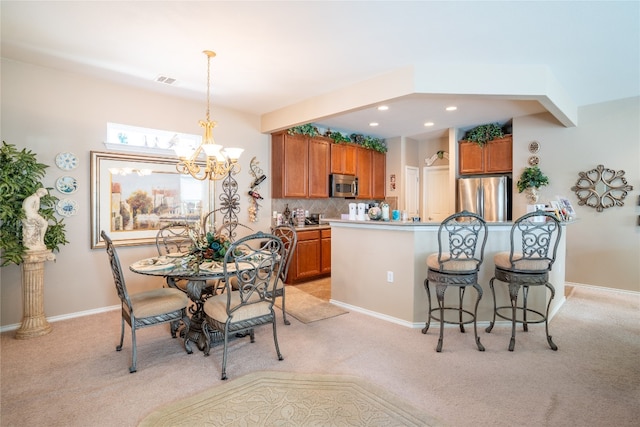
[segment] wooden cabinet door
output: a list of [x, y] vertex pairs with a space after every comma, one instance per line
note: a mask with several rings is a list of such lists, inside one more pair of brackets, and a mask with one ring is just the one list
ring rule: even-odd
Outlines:
[[309, 179], [308, 197], [313, 198], [329, 198], [329, 178], [331, 167], [331, 143], [326, 140], [319, 138], [312, 138], [307, 142], [309, 143], [308, 158], [309, 171], [308, 175]]
[[298, 240], [294, 254], [291, 263], [288, 278], [292, 282], [298, 281], [302, 279], [309, 278], [319, 275], [321, 271], [320, 262], [321, 257], [320, 244], [320, 230], [312, 230], [308, 231], [298, 231]]
[[386, 180], [386, 154], [374, 151], [372, 153], [372, 199], [384, 199], [386, 195], [385, 190], [386, 192], [385, 178]]
[[485, 153], [484, 154], [485, 172], [490, 173], [504, 173], [512, 171], [512, 136], [508, 136], [504, 138], [491, 141], [485, 145], [484, 149]]
[[352, 144], [348, 144], [343, 146], [343, 174], [350, 175], [356, 175], [357, 170], [356, 169], [357, 160], [356, 156], [356, 152], [357, 148]]
[[321, 232], [321, 273], [331, 273], [331, 229], [322, 229]]
[[484, 163], [483, 148], [474, 142], [461, 141], [459, 144], [459, 174], [475, 174], [484, 173]]
[[296, 198], [304, 198], [308, 197], [308, 186], [309, 180], [308, 173], [309, 169], [308, 158], [308, 137], [300, 135], [289, 135], [285, 132], [272, 134], [272, 198], [283, 198], [287, 197]]
[[351, 175], [356, 175], [356, 147], [351, 144], [341, 144], [331, 143], [331, 173]]
[[371, 177], [372, 167], [372, 150], [361, 148], [357, 148], [356, 155], [357, 160], [356, 165], [357, 170], [356, 175], [358, 179], [358, 199], [372, 199], [372, 181]]

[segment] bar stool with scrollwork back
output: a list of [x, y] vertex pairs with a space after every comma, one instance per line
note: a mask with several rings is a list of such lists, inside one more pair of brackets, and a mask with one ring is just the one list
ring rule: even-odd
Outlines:
[[[438, 232], [438, 243], [439, 251], [427, 257], [427, 277], [424, 282], [428, 300], [428, 318], [425, 326], [422, 330], [423, 335], [427, 333], [432, 319], [440, 322], [439, 338], [436, 351], [441, 353], [443, 341], [443, 331], [444, 323], [459, 325], [461, 332], [465, 333], [464, 324], [473, 323], [474, 329], [475, 341], [479, 351], [485, 350], [477, 334], [477, 307], [483, 293], [482, 289], [478, 283], [478, 276], [479, 268], [483, 261], [484, 250], [487, 238], [487, 225], [483, 218], [476, 214], [466, 211], [462, 211], [448, 217], [440, 224]], [[473, 312], [463, 308], [464, 295], [467, 285], [476, 288], [477, 296]], [[455, 307], [445, 306], [445, 291], [450, 287], [457, 287], [459, 292], [459, 305]], [[430, 288], [429, 284], [434, 282], [438, 304], [438, 308], [432, 308]], [[458, 313], [458, 321], [444, 320], [445, 312], [454, 311]]]
[[[508, 351], [513, 351], [515, 346], [516, 324], [522, 322], [524, 332], [528, 331], [528, 324], [544, 323], [548, 343], [553, 351], [558, 349], [549, 334], [548, 323], [549, 307], [555, 295], [555, 289], [549, 281], [549, 273], [555, 260], [557, 250], [561, 234], [560, 222], [553, 213], [539, 210], [525, 214], [515, 221], [511, 230], [511, 248], [509, 252], [499, 252], [494, 256], [495, 268], [495, 275], [490, 281], [490, 287], [493, 295], [494, 309], [493, 318], [486, 330], [489, 334], [495, 324], [496, 316], [511, 322], [512, 326], [512, 332]], [[551, 295], [546, 304], [546, 312], [542, 313], [527, 306], [529, 290], [533, 286], [543, 286], [549, 289]], [[508, 285], [510, 305], [506, 306], [497, 306], [494, 284], [495, 279]], [[521, 288], [523, 292], [522, 306], [518, 306], [518, 295]], [[530, 319], [528, 315], [533, 315], [536, 319]], [[516, 252], [518, 246], [521, 252]]]

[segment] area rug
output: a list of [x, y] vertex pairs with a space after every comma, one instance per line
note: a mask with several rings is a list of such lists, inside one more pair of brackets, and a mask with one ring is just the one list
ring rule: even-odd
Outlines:
[[357, 377], [345, 376], [275, 372], [258, 372], [247, 375], [157, 410], [142, 420], [140, 427], [177, 426], [381, 426], [439, 426], [443, 424], [436, 419], [409, 405], [394, 395]]
[[[285, 311], [292, 316], [301, 322], [308, 323], [337, 316], [343, 314], [348, 313], [348, 311], [305, 292], [297, 289], [293, 286], [287, 286], [285, 292], [286, 294]], [[281, 309], [281, 298], [276, 298], [276, 305]]]

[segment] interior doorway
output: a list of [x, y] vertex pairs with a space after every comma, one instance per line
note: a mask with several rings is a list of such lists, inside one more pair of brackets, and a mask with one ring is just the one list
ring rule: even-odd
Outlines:
[[410, 166], [405, 166], [405, 181], [404, 185], [405, 193], [405, 209], [409, 217], [418, 216], [420, 215], [419, 210], [419, 168]]
[[450, 215], [449, 208], [449, 204], [451, 199], [451, 195], [449, 191], [449, 166], [432, 166], [423, 168], [423, 189], [422, 220], [426, 222], [440, 222]]

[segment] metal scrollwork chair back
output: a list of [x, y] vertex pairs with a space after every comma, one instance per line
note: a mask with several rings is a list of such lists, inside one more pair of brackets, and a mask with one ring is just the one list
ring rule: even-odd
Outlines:
[[[555, 295], [555, 289], [549, 281], [549, 274], [555, 261], [562, 231], [560, 222], [554, 214], [539, 210], [525, 214], [517, 219], [512, 226], [510, 237], [511, 245], [509, 252], [500, 252], [494, 255], [495, 273], [489, 284], [493, 295], [493, 318], [485, 332], [491, 332], [495, 324], [496, 316], [509, 321], [512, 325], [512, 332], [508, 351], [513, 351], [515, 347], [516, 323], [522, 323], [524, 332], [528, 331], [528, 324], [544, 323], [547, 340], [551, 350], [557, 350], [557, 346], [549, 335], [548, 322], [549, 307]], [[530, 286], [543, 286], [550, 291], [550, 296], [547, 301], [545, 313], [528, 307], [528, 295]], [[497, 306], [496, 295], [494, 284], [495, 280], [508, 284], [510, 305]], [[518, 306], [518, 296], [522, 288], [522, 305]]]
[[[480, 352], [485, 350], [477, 334], [477, 308], [483, 293], [482, 289], [478, 283], [478, 274], [479, 268], [483, 261], [487, 237], [487, 225], [483, 218], [476, 214], [467, 211], [463, 211], [454, 214], [445, 219], [440, 225], [438, 232], [438, 252], [427, 256], [427, 277], [424, 282], [428, 300], [428, 319], [421, 333], [427, 334], [432, 319], [440, 323], [439, 338], [436, 351], [440, 352], [442, 348], [444, 323], [455, 324], [459, 325], [460, 331], [465, 333], [464, 324], [473, 323], [476, 346]], [[477, 296], [473, 311], [463, 308], [464, 295], [467, 285], [476, 288]], [[459, 303], [457, 307], [446, 306], [444, 301], [445, 293], [448, 287], [458, 287]], [[433, 308], [431, 298], [430, 283], [435, 284], [438, 307]], [[444, 320], [447, 312], [454, 312], [458, 314], [457, 320]]]
[[[222, 380], [227, 379], [226, 370], [230, 335], [248, 332], [251, 342], [255, 341], [254, 328], [258, 326], [271, 323], [276, 351], [279, 360], [283, 360], [278, 344], [274, 309], [275, 285], [283, 267], [281, 257], [284, 251], [282, 240], [274, 235], [259, 232], [240, 239], [232, 244], [226, 254], [223, 266], [226, 291], [208, 298], [204, 305], [205, 319], [203, 323], [204, 335], [206, 339], [205, 355], [209, 354], [212, 336], [217, 332], [222, 336], [223, 344]], [[235, 277], [236, 289], [232, 286], [231, 277]]]
[[178, 254], [183, 254], [188, 253], [193, 243], [189, 235], [190, 226], [186, 223], [172, 223], [163, 226], [159, 229], [156, 238], [156, 247], [159, 255]]
[[106, 248], [118, 296], [121, 301], [121, 333], [119, 345], [115, 348], [118, 352], [122, 349], [124, 337], [125, 322], [130, 325], [132, 338], [132, 363], [129, 369], [131, 373], [136, 372], [137, 366], [136, 330], [145, 327], [167, 323], [171, 323], [171, 336], [176, 339], [176, 332], [181, 321], [186, 326], [189, 321], [185, 310], [189, 302], [188, 297], [182, 292], [176, 289], [166, 288], [160, 288], [133, 294], [128, 293], [119, 259], [112, 241], [103, 230], [100, 234], [106, 243]]
[[273, 228], [272, 233], [283, 241], [283, 252], [281, 255], [281, 261], [283, 264], [280, 275], [273, 278], [278, 281], [275, 286], [275, 297], [282, 297], [282, 308], [283, 320], [286, 325], [290, 324], [286, 317], [285, 306], [286, 297], [285, 296], [285, 284], [287, 277], [289, 268], [297, 243], [297, 233], [294, 227], [290, 225], [281, 225]]

